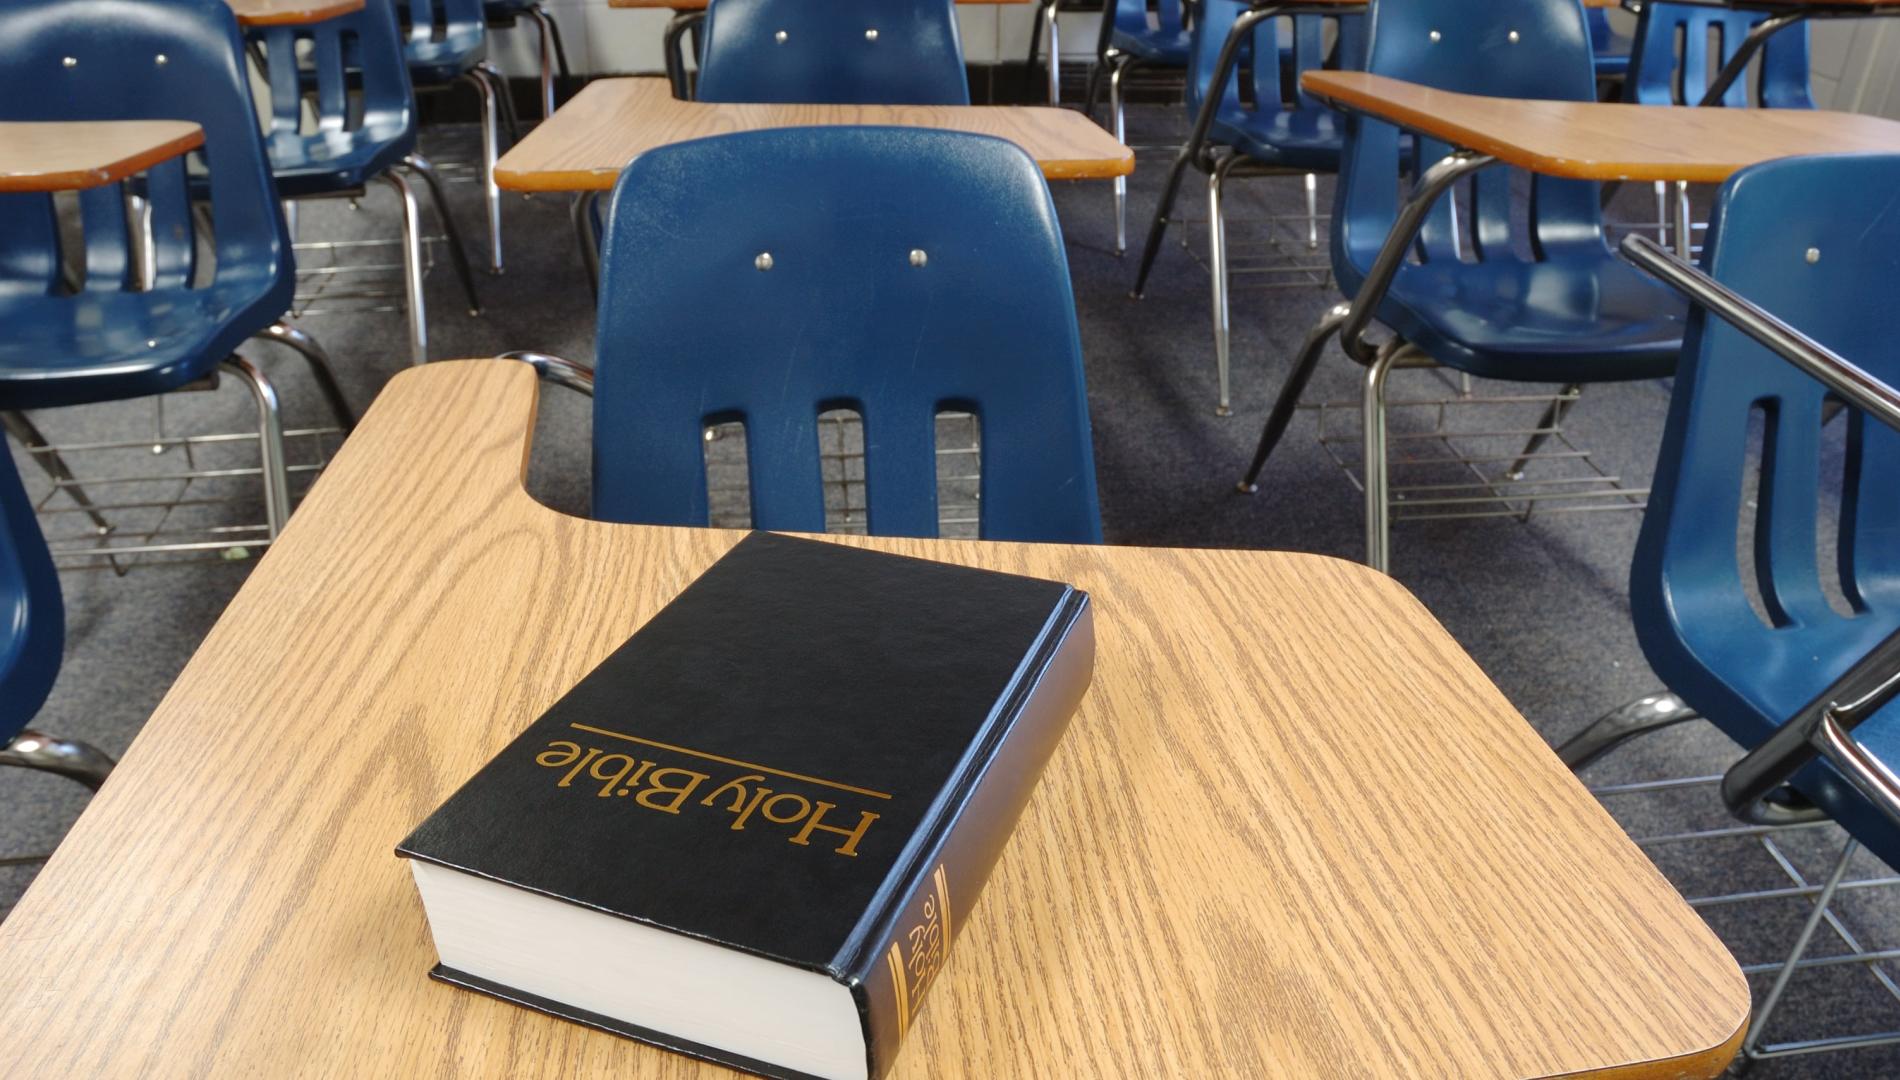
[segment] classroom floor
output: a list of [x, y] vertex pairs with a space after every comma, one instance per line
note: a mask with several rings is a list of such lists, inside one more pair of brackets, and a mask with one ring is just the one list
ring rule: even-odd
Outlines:
[[[1302, 413], [1251, 498], [1234, 491], [1294, 347], [1337, 293], [1325, 287], [1236, 291], [1234, 302], [1234, 415], [1217, 418], [1205, 270], [1170, 237], [1143, 301], [1128, 298], [1136, 256], [1115, 257], [1108, 184], [1074, 182], [1054, 187], [1068, 247], [1087, 367], [1104, 532], [1112, 544], [1302, 549], [1356, 560], [1363, 553], [1361, 498], [1315, 440], [1315, 417]], [[1555, 742], [1610, 708], [1660, 688], [1633, 640], [1626, 574], [1640, 518], [1632, 513], [1538, 514], [1529, 518], [1399, 524], [1393, 532], [1393, 573], [1428, 605], [1538, 729]], [[62, 572], [68, 623], [64, 670], [35, 726], [122, 753], [253, 564], [250, 559], [214, 559], [185, 564]], [[445, 264], [429, 277], [431, 356], [444, 359], [528, 348], [591, 362], [594, 315], [561, 199], [506, 198], [507, 274], [477, 277], [486, 312], [470, 319]], [[1647, 487], [1669, 388], [1659, 383], [1588, 388], [1567, 422], [1573, 438], [1631, 487]], [[1866, 966], [1840, 965], [1799, 974], [1770, 1038], [1814, 1037], [1900, 1028], [1900, 1003]], [[401, 314], [331, 312], [299, 320], [334, 355], [347, 393], [360, 410], [408, 360]], [[583, 398], [546, 388], [530, 486], [545, 502], [577, 513], [586, 509], [589, 409]], [[86, 803], [78, 785], [9, 768], [0, 772], [0, 857], [52, 848]], [[1788, 885], [1766, 848], [1750, 838], [1653, 847], [1656, 862], [1688, 897]], [[1642, 740], [1590, 770], [1592, 783], [1715, 774], [1737, 756], [1732, 743], [1697, 723]], [[1744, 965], [1780, 960], [1807, 910], [1800, 898], [1704, 908], [1704, 915]], [[1634, 836], [1725, 824], [1713, 791], [1622, 797], [1611, 808]], [[399, 227], [394, 197], [377, 189], [356, 210], [339, 200], [307, 205], [302, 214], [302, 239], [391, 238]], [[108, 439], [153, 430], [153, 403], [136, 402], [36, 414], [54, 442]], [[1771, 1061], [1750, 1072], [1761, 1078], [1900, 1075], [1900, 1048]], [[243, 431], [250, 418], [244, 394], [229, 385], [215, 393], [176, 396], [165, 405], [166, 430]], [[1868, 948], [1900, 948], [1900, 904], [1893, 889], [1849, 893], [1835, 907]], [[292, 428], [324, 422], [322, 403], [297, 359], [272, 345], [247, 351], [277, 377]], [[1298, 181], [1258, 180], [1232, 184], [1229, 214], [1299, 211]], [[1131, 186], [1130, 245], [1138, 249], [1169, 155], [1144, 151]], [[1789, 861], [1811, 881], [1825, 874], [1843, 838], [1830, 826], [1783, 840]], [[1325, 359], [1306, 399], [1356, 401], [1356, 368], [1335, 351]], [[1176, 109], [1143, 108], [1131, 118], [1131, 142], [1179, 140]], [[484, 241], [479, 188], [452, 184], [455, 216], [476, 253]], [[1405, 372], [1394, 379], [1397, 396], [1438, 397], [1457, 388], [1432, 372]], [[472, 134], [448, 128], [425, 135], [425, 149], [440, 159], [471, 157]], [[0, 915], [30, 883], [35, 867], [0, 867]], [[239, 504], [196, 511], [240, 522], [262, 517], [241, 485]], [[137, 454], [137, 468], [172, 468], [183, 453]], [[1191, 175], [1181, 206], [1200, 209], [1203, 185]], [[1617, 209], [1640, 215], [1647, 192], [1628, 192]], [[31, 490], [44, 492], [44, 478], [14, 451]], [[1864, 857], [1853, 868], [1863, 878], [1890, 873]], [[1399, 415], [1395, 431], [1420, 431], [1424, 416]], [[393, 257], [393, 250], [350, 249], [349, 258]], [[1485, 799], [1487, 791], [1446, 791], [1446, 799]], [[1533, 404], [1508, 414], [1528, 425], [1539, 411]], [[1814, 954], [1840, 950], [1824, 930]]]

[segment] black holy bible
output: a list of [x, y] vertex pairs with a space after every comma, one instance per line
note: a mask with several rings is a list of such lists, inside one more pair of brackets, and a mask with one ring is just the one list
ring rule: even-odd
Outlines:
[[1088, 596], [1066, 585], [757, 532], [740, 542], [465, 784], [396, 849], [410, 860], [440, 958], [435, 977], [599, 1028], [769, 1076], [874, 1079], [886, 1073], [1092, 674], [1093, 640]]

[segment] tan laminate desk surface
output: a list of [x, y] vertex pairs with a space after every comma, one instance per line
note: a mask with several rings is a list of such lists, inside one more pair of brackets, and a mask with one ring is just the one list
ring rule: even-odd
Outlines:
[[520, 191], [610, 191], [623, 168], [637, 155], [658, 146], [731, 132], [806, 125], [881, 124], [962, 130], [1001, 137], [1016, 143], [1032, 156], [1050, 179], [1108, 178], [1133, 172], [1133, 153], [1077, 110], [1030, 106], [924, 106], [716, 104], [675, 100], [664, 78], [611, 78], [593, 81], [501, 157], [494, 174], [501, 188]]
[[358, 11], [364, 7], [365, 0], [226, 0], [243, 26], [259, 26], [300, 25], [319, 22]]
[[1365, 72], [1313, 71], [1302, 76], [1303, 87], [1318, 96], [1545, 175], [1595, 180], [1720, 182], [1742, 168], [1768, 160], [1807, 154], [1900, 151], [1900, 122], [1867, 115], [1823, 110], [1701, 108], [1502, 98], [1455, 93]]
[[0, 121], [0, 193], [45, 192], [86, 189], [117, 182], [162, 162], [204, 145], [203, 131], [197, 123], [178, 120], [128, 120], [124, 121]]
[[[1093, 594], [1098, 638], [1095, 678], [898, 1060], [898, 1077], [1523, 1077], [1590, 1071], [1593, 1077], [1714, 1075], [1729, 1060], [1749, 1011], [1749, 987], [1723, 946], [1426, 610], [1398, 583], [1358, 565], [1305, 554], [857, 538], [838, 542], [1065, 580]], [[549, 511], [521, 488], [538, 390], [525, 364], [476, 361], [429, 364], [393, 379], [185, 669], [106, 784], [0, 929], [0, 1014], [10, 1077], [143, 1076], [714, 1077], [723, 1070], [428, 980], [434, 953], [407, 866], [391, 849], [418, 821], [743, 534], [731, 531], [602, 524]]]

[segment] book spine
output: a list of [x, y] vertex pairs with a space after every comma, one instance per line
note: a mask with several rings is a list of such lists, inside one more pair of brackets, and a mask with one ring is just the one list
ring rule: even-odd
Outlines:
[[882, 936], [861, 955], [851, 979], [866, 1033], [869, 1078], [884, 1077], [917, 1019], [922, 1000], [940, 975], [951, 948], [1090, 681], [1094, 657], [1092, 613], [1086, 593], [1070, 593], [1015, 687], [981, 761], [969, 772], [961, 793], [941, 817], [933, 847], [923, 852], [909, 886], [894, 897]]

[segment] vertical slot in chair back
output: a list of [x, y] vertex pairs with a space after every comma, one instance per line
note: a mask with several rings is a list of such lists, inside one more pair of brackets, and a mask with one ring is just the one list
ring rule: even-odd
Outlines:
[[[1746, 748], [1756, 746], [1900, 624], [1900, 435], [1853, 410], [1827, 421], [1831, 408], [1825, 386], [1726, 324], [1696, 309], [1688, 325], [1655, 479], [1632, 570], [1631, 599], [1637, 635], [1652, 666], [1672, 689]], [[1900, 156], [1785, 159], [1738, 172], [1719, 194], [1709, 232], [1709, 271], [1717, 280], [1891, 385], [1900, 384], [1900, 364], [1892, 345], [1900, 320], [1887, 294], [1900, 269]], [[1891, 862], [1900, 861], [1900, 836], [1823, 761], [1797, 775], [1796, 786]], [[1900, 759], [1900, 710], [1889, 709], [1862, 724], [1853, 734], [1890, 761]], [[1838, 474], [1824, 452], [1829, 434], [1844, 445]]]
[[700, 101], [777, 103], [966, 105], [971, 102], [952, 0], [713, 0], [706, 17], [697, 97]]
[[[1327, 111], [1299, 87], [1301, 74], [1331, 66], [1350, 71], [1364, 66], [1366, 21], [1361, 13], [1349, 12], [1341, 15], [1305, 14], [1268, 18], [1255, 26], [1240, 66], [1248, 71], [1250, 98], [1243, 104], [1238, 77], [1223, 88], [1220, 116], [1231, 117], [1248, 111], [1262, 116], [1287, 109]], [[1219, 54], [1238, 17], [1251, 6], [1243, 0], [1204, 0], [1194, 34], [1194, 46], [1190, 54], [1185, 99], [1190, 121], [1198, 112], [1209, 91]]]
[[[1595, 101], [1595, 77], [1588, 29], [1579, 0], [1377, 0], [1371, 5], [1367, 68], [1370, 72], [1454, 92], [1512, 98]], [[1396, 126], [1358, 114], [1350, 114], [1334, 223], [1333, 259], [1337, 278], [1348, 295], [1357, 289], [1395, 221], [1400, 194], [1396, 180], [1404, 175], [1413, 180], [1450, 151], [1445, 143], [1421, 137], [1403, 145]], [[1525, 236], [1512, 214], [1513, 170], [1495, 166], [1471, 178], [1470, 253], [1480, 260], [1559, 257], [1566, 248], [1580, 245], [1599, 255], [1604, 245], [1597, 184], [1535, 176], [1525, 179], [1532, 191]], [[1460, 258], [1450, 197], [1438, 201], [1420, 234], [1418, 256], [1424, 260]], [[1401, 145], [1415, 147], [1402, 160]]]
[[[1752, 28], [1769, 16], [1763, 13], [1657, 0], [1645, 5], [1632, 49], [1631, 70], [1625, 86], [1625, 99], [1640, 105], [1696, 105], [1729, 59], [1738, 51]], [[1777, 108], [1814, 108], [1810, 89], [1809, 32], [1805, 21], [1780, 29], [1765, 43], [1756, 61], [1755, 99], [1761, 106]], [[1719, 103], [1730, 108], [1751, 105], [1749, 79], [1738, 78], [1725, 92]]]
[[63, 641], [63, 606], [53, 562], [10, 454], [0, 452], [0, 747], [4, 747], [33, 717], [51, 689], [60, 664]]
[[[8, 393], [11, 407], [30, 408], [97, 400], [86, 387], [112, 383], [114, 397], [167, 390], [208, 370], [257, 326], [267, 325], [291, 304], [293, 274], [288, 241], [263, 149], [235, 18], [223, 0], [0, 0], [0, 115], [8, 119], [52, 121], [167, 119], [196, 122], [204, 131], [204, 149], [155, 165], [138, 178], [77, 193], [84, 243], [83, 259], [65, 260], [60, 250], [51, 195], [14, 195], [0, 203], [0, 271], [8, 278], [0, 296], [23, 291], [45, 297], [63, 294], [61, 263], [83, 261], [83, 285], [64, 303], [95, 304], [99, 311], [74, 314], [63, 322], [97, 328], [70, 343], [76, 355], [57, 360], [161, 354], [187, 333], [184, 310], [221, 321], [231, 332], [177, 359], [204, 369], [186, 374], [164, 358], [134, 373], [106, 368], [75, 379], [51, 361], [44, 376], [14, 371]], [[149, 282], [134, 264], [132, 235], [141, 225], [127, 214], [131, 197], [149, 206]], [[209, 275], [199, 273], [193, 199], [202, 200], [211, 221], [215, 263]]]
[[1148, 0], [1111, 0], [1114, 4], [1114, 30], [1131, 38], [1142, 39], [1167, 39], [1177, 37], [1186, 30], [1182, 3], [1178, 0], [1156, 0], [1151, 14]]
[[862, 416], [870, 532], [929, 537], [938, 534], [936, 416], [947, 411], [975, 413], [981, 437], [980, 533], [990, 539], [1092, 542], [1100, 539], [1084, 380], [1069, 272], [1050, 195], [1036, 164], [1016, 145], [985, 136], [911, 128], [823, 127], [752, 132], [673, 145], [642, 155], [624, 172], [614, 193], [603, 260], [595, 398], [594, 514], [605, 520], [691, 525], [708, 523], [704, 430], [731, 419], [744, 423], [753, 524], [761, 528], [818, 532], [826, 528], [816, 419], [829, 410], [850, 409]]

